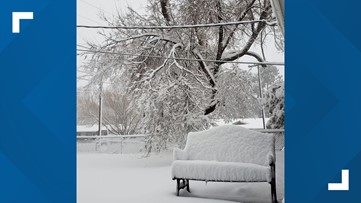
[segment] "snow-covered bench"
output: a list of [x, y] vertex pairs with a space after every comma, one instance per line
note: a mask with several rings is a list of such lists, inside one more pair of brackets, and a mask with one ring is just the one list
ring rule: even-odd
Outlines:
[[267, 134], [254, 131], [238, 126], [232, 125], [226, 125], [199, 132], [192, 132], [188, 134], [186, 146], [184, 150], [176, 149], [173, 150], [172, 178], [177, 181], [177, 194], [179, 197], [179, 190], [186, 188], [189, 193], [189, 180], [194, 180], [218, 182], [268, 182], [271, 186], [271, 192], [272, 202], [277, 202], [276, 192], [275, 171], [275, 143], [273, 134]]

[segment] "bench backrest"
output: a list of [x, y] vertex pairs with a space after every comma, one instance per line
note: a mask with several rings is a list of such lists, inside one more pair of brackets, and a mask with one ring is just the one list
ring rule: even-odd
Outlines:
[[215, 127], [208, 130], [197, 132], [192, 132], [188, 134], [185, 150], [189, 160], [203, 160], [227, 162], [234, 162], [251, 163], [261, 165], [269, 165], [269, 154], [274, 155], [275, 144], [274, 135], [270, 134], [262, 133], [244, 128], [239, 126], [231, 125], [227, 125], [223, 126]]

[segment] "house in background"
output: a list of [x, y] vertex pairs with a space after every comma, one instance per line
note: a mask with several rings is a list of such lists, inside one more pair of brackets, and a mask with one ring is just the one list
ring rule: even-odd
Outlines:
[[[99, 125], [88, 126], [90, 125], [78, 125], [77, 127], [77, 131], [76, 135], [79, 136], [95, 136], [99, 135], [98, 126]], [[109, 133], [107, 129], [103, 126], [101, 132], [102, 130], [101, 135], [108, 135]]]

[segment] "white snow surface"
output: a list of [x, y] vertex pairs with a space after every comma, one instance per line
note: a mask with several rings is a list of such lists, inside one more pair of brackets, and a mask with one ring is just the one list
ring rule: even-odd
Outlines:
[[246, 163], [228, 162], [209, 161], [195, 160], [175, 160], [172, 165], [172, 177], [188, 179], [204, 180], [209, 181], [230, 181], [237, 182], [235, 181], [252, 182], [271, 182], [271, 172], [270, 167], [263, 166], [259, 165]]
[[[212, 182], [190, 181], [191, 194], [185, 190], [181, 190], [179, 198], [176, 195], [176, 182], [172, 180], [170, 176], [172, 159], [172, 154], [168, 153], [153, 155], [147, 158], [140, 158], [140, 155], [130, 154], [99, 154], [77, 153], [77, 203], [125, 203], [129, 202], [136, 203], [212, 203], [247, 202], [267, 203], [271, 202], [270, 183], [234, 183]], [[284, 160], [283, 150], [276, 153], [276, 178], [278, 199], [283, 200], [284, 178]]]
[[208, 130], [197, 132], [192, 132], [188, 134], [186, 146], [184, 150], [187, 155], [187, 160], [202, 160], [226, 162], [233, 162], [257, 164], [259, 165], [268, 166], [273, 159], [275, 146], [274, 139], [274, 135], [270, 134], [262, 133], [247, 129], [240, 126], [230, 125], [225, 125], [212, 128]]

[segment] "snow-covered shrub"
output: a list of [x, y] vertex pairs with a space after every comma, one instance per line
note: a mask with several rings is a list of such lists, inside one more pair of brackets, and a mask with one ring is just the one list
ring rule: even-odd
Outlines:
[[215, 115], [217, 119], [224, 119], [226, 122], [241, 118], [252, 118], [257, 117], [260, 111], [261, 107], [261, 103], [257, 97], [257, 91], [253, 91], [258, 87], [258, 83], [254, 82], [255, 75], [249, 71], [240, 69], [239, 65], [235, 65], [230, 68], [220, 71], [218, 78], [218, 91], [217, 98], [220, 103], [216, 111], [217, 114]]
[[283, 129], [284, 127], [284, 85], [283, 83], [279, 83], [271, 86], [265, 94], [265, 107], [269, 112], [271, 116], [268, 122], [267, 123], [267, 128], [274, 129]]

